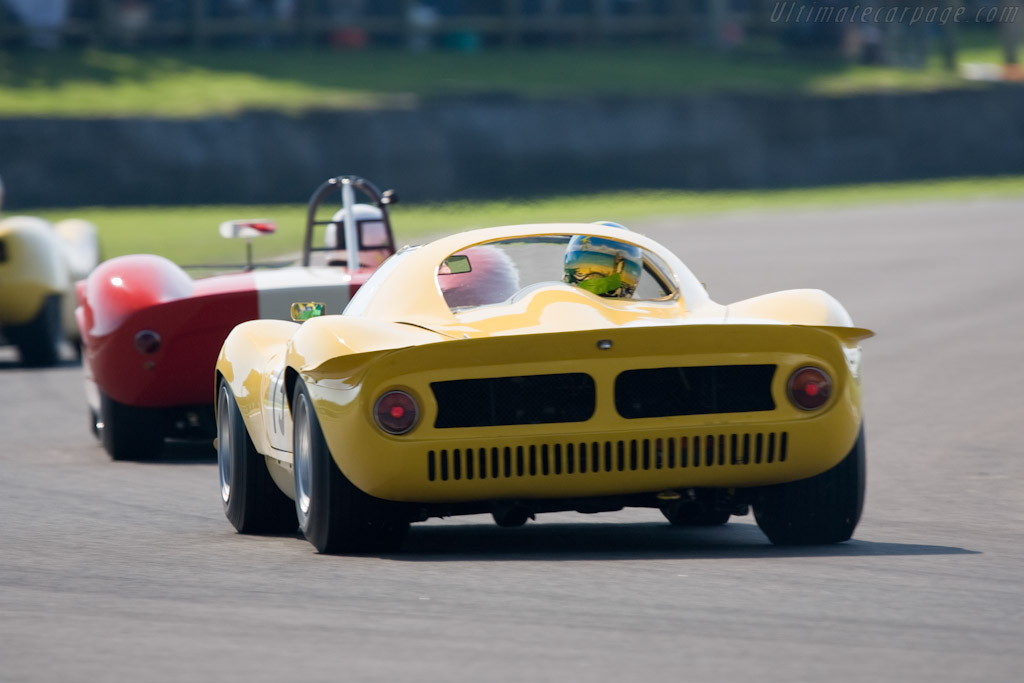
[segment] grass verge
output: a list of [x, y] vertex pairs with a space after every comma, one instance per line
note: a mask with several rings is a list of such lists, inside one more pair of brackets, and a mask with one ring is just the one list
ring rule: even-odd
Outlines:
[[[497, 225], [545, 222], [588, 222], [596, 220], [613, 220], [627, 224], [647, 218], [666, 216], [687, 216], [734, 211], [752, 212], [814, 208], [830, 208], [919, 201], [948, 201], [1024, 197], [1024, 176], [1005, 176], [878, 184], [864, 184], [780, 190], [693, 192], [679, 191], [642, 191], [556, 197], [535, 200], [450, 203], [427, 205], [396, 205], [391, 214], [399, 243], [417, 242], [430, 235]], [[75, 216], [90, 220], [99, 226], [104, 258], [133, 253], [156, 253], [182, 264], [242, 262], [245, 247], [239, 242], [218, 237], [218, 223], [228, 219], [265, 217], [277, 221], [278, 233], [254, 241], [254, 257], [265, 259], [296, 252], [301, 248], [305, 205], [292, 205], [113, 208], [43, 209], [23, 211], [52, 220]]]
[[[673, 95], [715, 92], [795, 92], [839, 94], [867, 91], [916, 91], [979, 86], [943, 69], [937, 53], [920, 69], [857, 65], [826, 54], [791, 51], [774, 40], [755, 40], [728, 54], [676, 45], [517, 49], [496, 49], [467, 54], [441, 50], [415, 55], [402, 50], [373, 49], [351, 52], [298, 48], [157, 49], [132, 52], [97, 50], [42, 52], [0, 52], [0, 117], [27, 116], [85, 117], [96, 116], [195, 117], [230, 114], [252, 109], [297, 112], [312, 108], [373, 107], [428, 96], [501, 92], [526, 97], [581, 95]], [[1002, 63], [998, 35], [987, 27], [961, 31], [959, 59], [963, 63]]]

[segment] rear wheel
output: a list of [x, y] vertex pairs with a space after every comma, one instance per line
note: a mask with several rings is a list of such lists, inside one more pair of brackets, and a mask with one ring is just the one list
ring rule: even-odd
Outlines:
[[27, 367], [49, 367], [57, 364], [60, 359], [60, 346], [62, 339], [61, 316], [61, 295], [51, 295], [45, 299], [40, 311], [34, 319], [24, 325], [9, 327], [5, 332], [18, 349], [22, 361]]
[[225, 515], [238, 532], [252, 534], [295, 530], [297, 525], [294, 503], [273, 483], [263, 456], [257, 452], [243, 420], [234, 397], [227, 383], [222, 381], [218, 390], [217, 421], [217, 454], [221, 494]]
[[349, 481], [337, 466], [330, 453], [306, 386], [300, 379], [293, 394], [295, 505], [300, 528], [306, 538], [322, 553], [353, 553], [394, 551], [399, 548], [409, 525], [409, 520], [402, 505], [369, 496]]
[[529, 519], [533, 519], [534, 515], [530, 509], [522, 505], [514, 504], [495, 504], [492, 515], [495, 522], [499, 527], [512, 528], [523, 526]]
[[851, 537], [861, 515], [865, 490], [866, 461], [863, 428], [855, 444], [848, 455], [832, 469], [808, 479], [767, 487], [760, 492], [753, 506], [757, 524], [774, 544], [787, 545], [829, 544], [846, 541]]
[[164, 434], [163, 414], [159, 409], [129, 406], [116, 401], [100, 391], [100, 420], [96, 427], [103, 447], [114, 460], [141, 460], [158, 457], [163, 448]]

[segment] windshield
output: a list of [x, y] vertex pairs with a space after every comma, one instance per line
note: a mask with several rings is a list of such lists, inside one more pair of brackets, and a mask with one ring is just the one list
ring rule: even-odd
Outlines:
[[[517, 293], [546, 285], [556, 286], [565, 282], [566, 251], [573, 235], [552, 235], [501, 240], [471, 247], [451, 255], [440, 266], [437, 277], [438, 284], [450, 309], [454, 311], [510, 301]], [[633, 295], [621, 295], [632, 300], [661, 300], [675, 296], [676, 289], [668, 275], [668, 269], [655, 255], [646, 250], [639, 249], [642, 266]], [[629, 247], [634, 253], [638, 250], [634, 247]]]

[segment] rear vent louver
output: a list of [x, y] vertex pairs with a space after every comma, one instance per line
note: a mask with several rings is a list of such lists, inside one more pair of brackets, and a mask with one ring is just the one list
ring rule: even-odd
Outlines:
[[578, 475], [601, 473], [759, 465], [785, 462], [788, 448], [788, 432], [704, 435], [664, 438], [482, 447], [429, 450], [427, 456], [427, 479], [431, 481], [505, 479], [520, 477]]

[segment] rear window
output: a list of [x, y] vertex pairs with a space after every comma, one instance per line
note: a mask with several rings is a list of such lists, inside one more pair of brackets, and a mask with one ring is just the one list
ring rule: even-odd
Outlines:
[[[449, 307], [454, 311], [509, 302], [520, 291], [546, 284], [556, 285], [563, 282], [565, 252], [572, 235], [553, 235], [495, 241], [469, 248], [451, 255], [440, 266], [437, 277], [439, 286]], [[677, 290], [667, 275], [668, 270], [654, 254], [642, 249], [643, 270], [637, 287], [631, 298], [635, 300], [660, 300], [674, 296]]]

